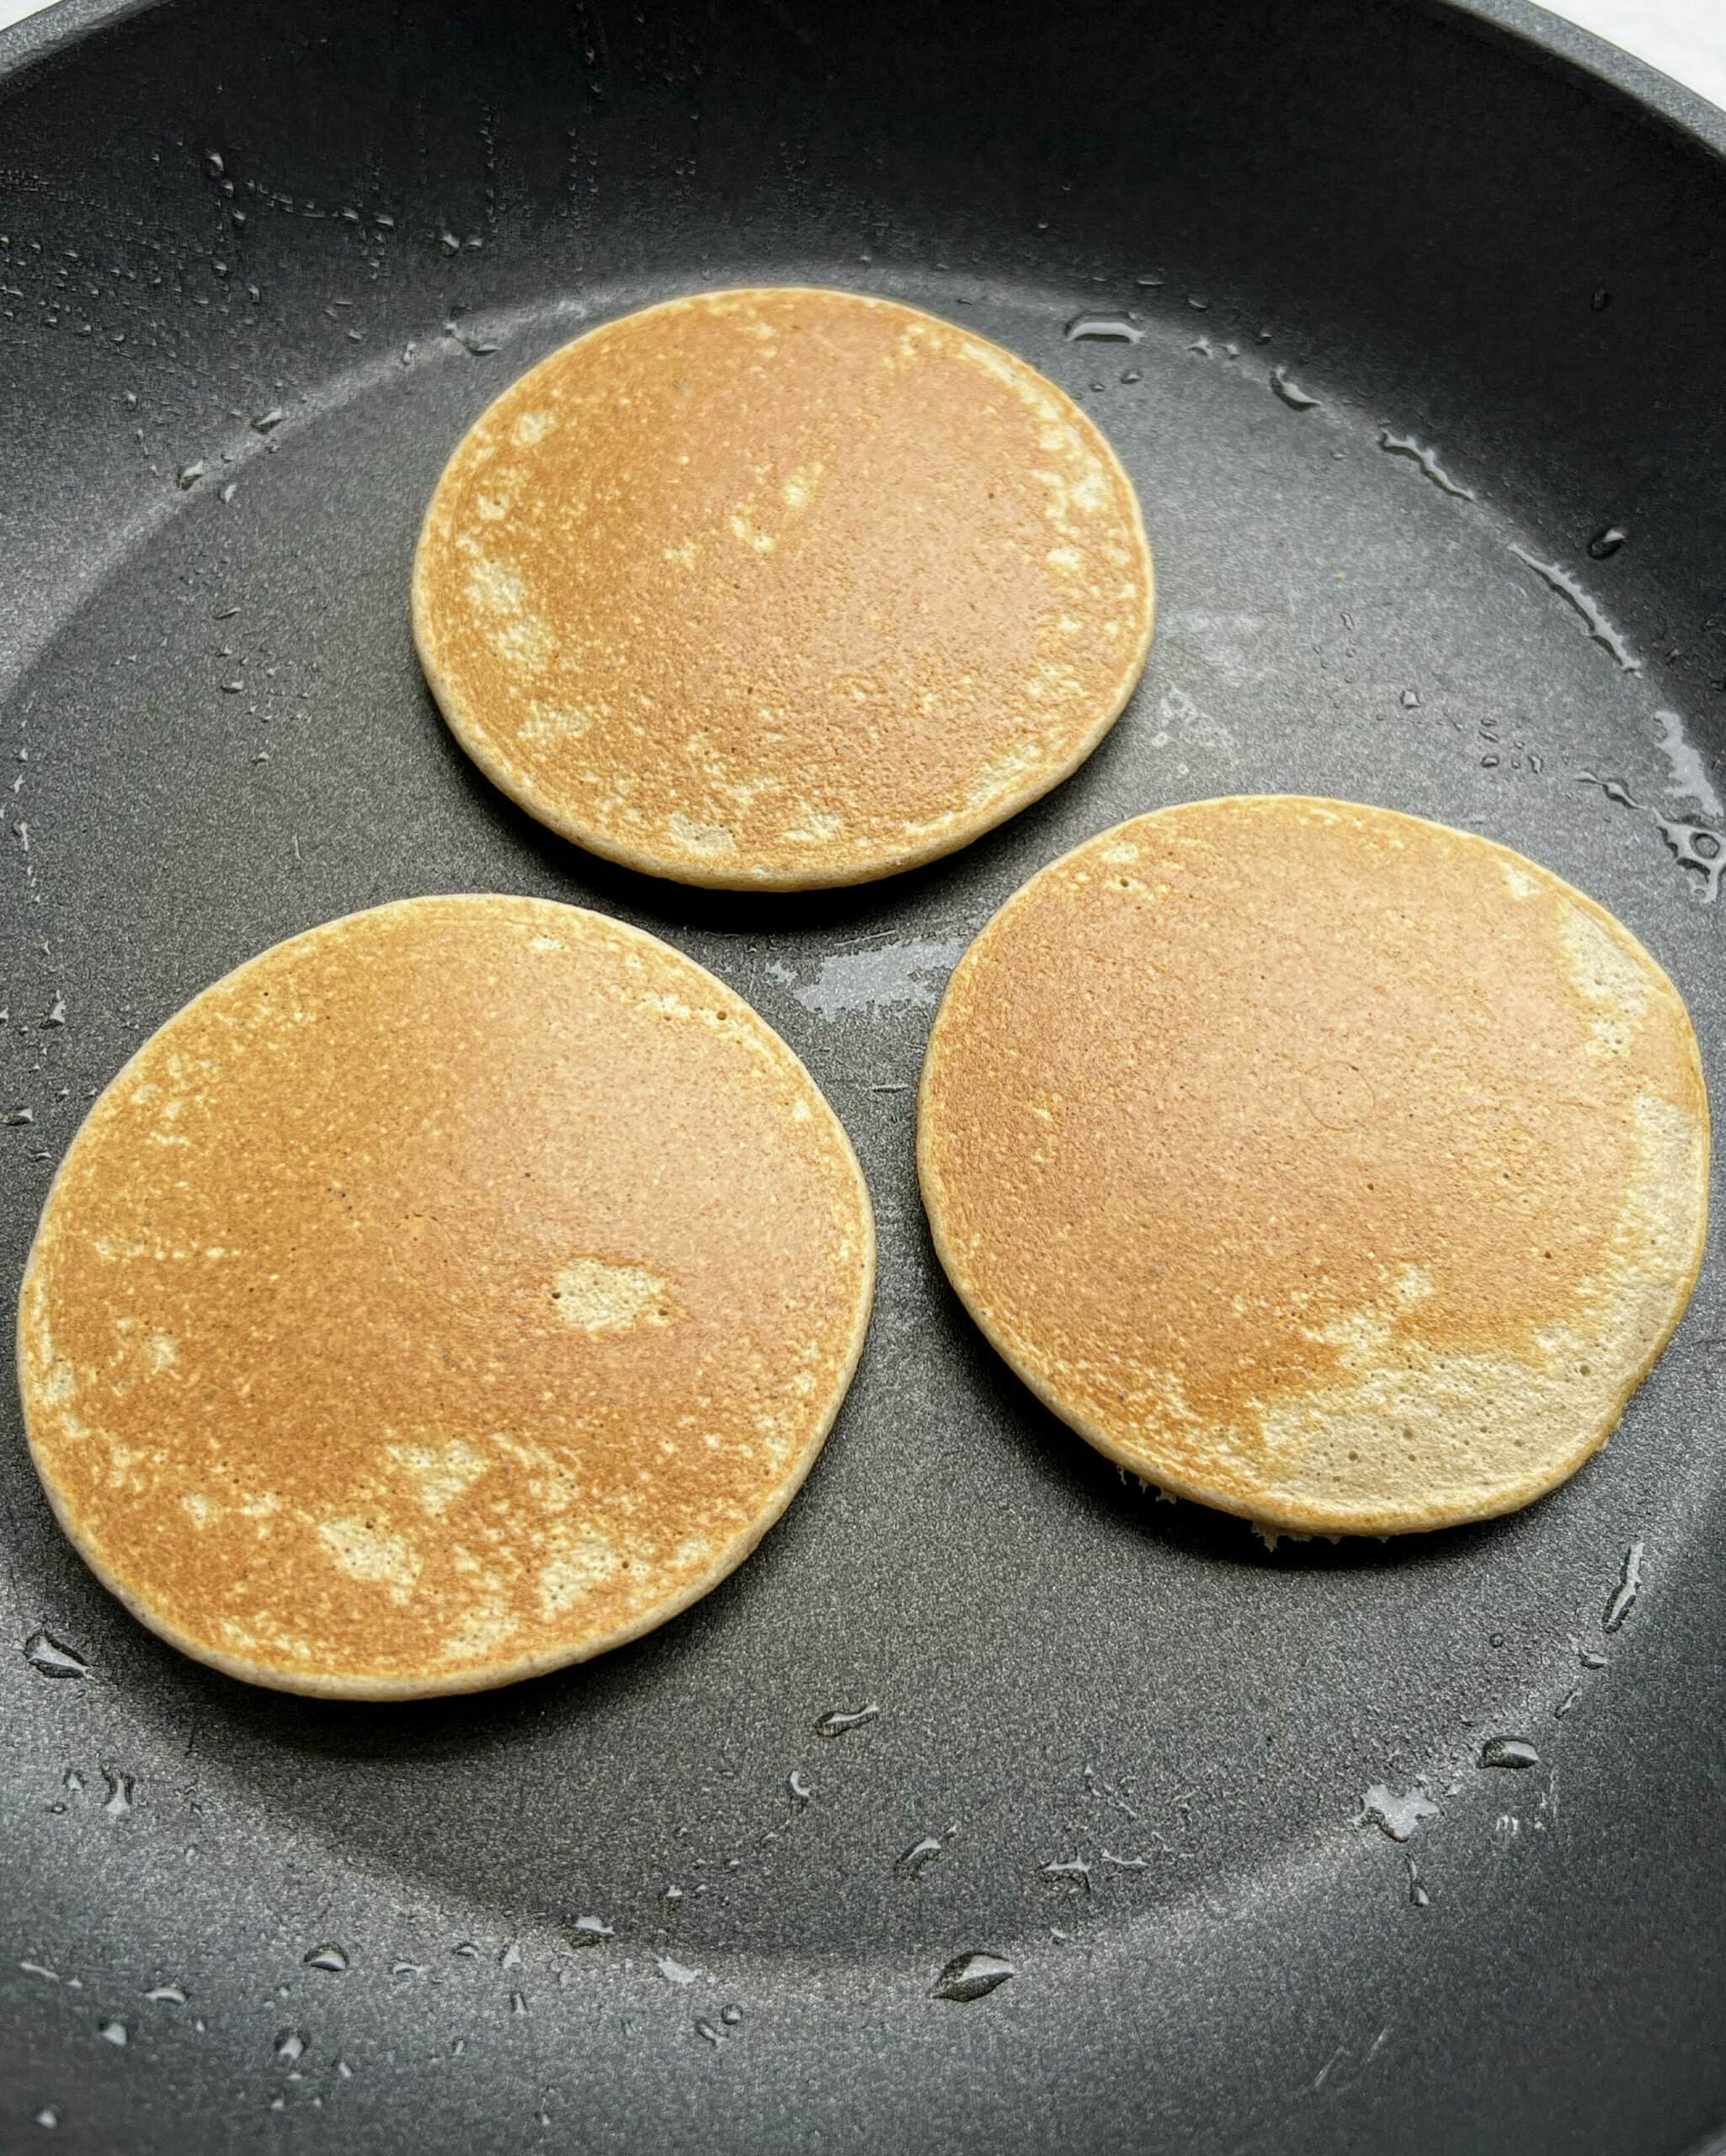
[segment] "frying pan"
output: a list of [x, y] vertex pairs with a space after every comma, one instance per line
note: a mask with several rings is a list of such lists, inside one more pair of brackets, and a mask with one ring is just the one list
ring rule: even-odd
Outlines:
[[[577, 2149], [1679, 2152], [1726, 2121], [1723, 1283], [1717, 1248], [1683, 1327], [1604, 1454], [1524, 1515], [1429, 1539], [1265, 1547], [1237, 1521], [1154, 1502], [1052, 1422], [983, 1345], [939, 1278], [914, 1188], [911, 1091], [938, 985], [969, 936], [1036, 867], [1125, 814], [1185, 797], [1288, 788], [1378, 801], [1485, 832], [1545, 862], [1615, 910], [1675, 977], [1726, 1100], [1719, 867], [1726, 735], [1726, 119], [1517, 0], [801, 4], [784, 0], [439, 8], [429, 0], [70, 0], [0, 38], [0, 918], [6, 942], [0, 1259], [14, 1281], [51, 1173], [90, 1097], [145, 1033], [207, 981], [275, 939], [373, 900], [439, 889], [520, 890], [596, 905], [668, 937], [735, 985], [803, 1054], [854, 1134], [880, 1209], [882, 1286], [857, 1385], [811, 1483], [757, 1556], [696, 1609], [605, 1661], [497, 1695], [379, 1710], [255, 1693], [176, 1657], [107, 1598], [51, 1524], [8, 1396], [0, 1438], [0, 2143], [99, 2151]], [[956, 857], [881, 885], [797, 899], [714, 895], [614, 871], [525, 820], [451, 744], [413, 664], [405, 584], [418, 516], [450, 446], [512, 375], [595, 320], [682, 289], [761, 280], [894, 293], [1005, 341], [1093, 411], [1137, 480], [1159, 559], [1164, 614], [1143, 687], [1100, 752], [1054, 795]], [[935, 1996], [951, 1961], [983, 1952], [1015, 1971], [982, 1996]]]

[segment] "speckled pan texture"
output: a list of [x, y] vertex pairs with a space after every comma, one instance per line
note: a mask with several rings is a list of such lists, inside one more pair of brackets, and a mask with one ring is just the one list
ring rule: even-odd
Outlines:
[[1004, 348], [912, 307], [863, 294], [797, 287], [706, 293], [670, 301], [605, 324], [544, 360], [498, 398], [456, 448], [432, 499], [415, 560], [413, 622], [427, 677], [456, 737], [489, 777], [544, 824], [614, 861], [696, 884], [787, 889], [864, 882], [952, 851], [1043, 793], [1087, 756], [1121, 712], [1145, 662], [1154, 611], [1152, 564], [1132, 486], [1096, 424], [1060, 389]]
[[1485, 1518], [1524, 1505], [1573, 1472], [1608, 1436], [1687, 1303], [1701, 1261], [1707, 1213], [1708, 1110], [1695, 1034], [1678, 991], [1627, 929], [1553, 874], [1494, 842], [1387, 810], [1294, 796], [1177, 805], [1102, 833], [1034, 877], [984, 928], [955, 973], [932, 1034], [920, 1092], [919, 1170], [939, 1252], [956, 1289], [1005, 1358], [1061, 1417], [1121, 1465], [1175, 1492], [1291, 1531], [1388, 1534]]
[[164, 1638], [232, 1674], [285, 1689], [378, 1699], [482, 1689], [594, 1655], [672, 1616], [736, 1566], [785, 1507], [822, 1445], [850, 1380], [869, 1316], [875, 1248], [869, 1199], [849, 1140], [799, 1060], [735, 994], [659, 940], [583, 910], [523, 898], [413, 899], [344, 918], [271, 948], [200, 995], [144, 1044], [99, 1098], [54, 1182], [20, 1300], [19, 1356], [30, 1444], [57, 1517], [103, 1581]]

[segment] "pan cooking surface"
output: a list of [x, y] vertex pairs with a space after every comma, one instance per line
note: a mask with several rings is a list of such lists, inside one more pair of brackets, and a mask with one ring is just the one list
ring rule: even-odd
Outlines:
[[[882, 1271], [873, 1332], [850, 1401], [807, 1487], [754, 1559], [694, 1611], [599, 1663], [497, 1695], [384, 1710], [267, 1696], [193, 1667], [125, 1617], [56, 1534], [6, 1405], [0, 1689], [0, 2144], [146, 2150], [265, 2146], [593, 2147], [1681, 2150], [1721, 2117], [1722, 1891], [1707, 1837], [1721, 1785], [1718, 1399], [1726, 1325], [1717, 1252], [1682, 1328], [1605, 1454], [1523, 1516], [1404, 1544], [1265, 1545], [1240, 1524], [1143, 1493], [1046, 1414], [981, 1342], [934, 1263], [911, 1167], [914, 1087], [934, 1001], [966, 942], [1026, 875], [1096, 829], [1170, 800], [1285, 788], [1377, 801], [1482, 831], [1544, 862], [1617, 912], [1674, 974], [1721, 1082], [1721, 516], [1702, 478], [1722, 446], [1712, 383], [1725, 280], [1702, 228], [1721, 200], [1699, 148], [1460, 16], [1331, 6], [1308, 19], [1034, 11], [931, 25], [883, 8], [844, 29], [796, 10], [498, 12], [481, 30], [423, 9], [184, 6], [119, 20], [7, 83], [0, 441], [13, 630], [2, 640], [4, 1260], [15, 1280], [51, 1174], [92, 1095], [162, 1017], [246, 955], [336, 913], [427, 890], [516, 890], [598, 906], [668, 937], [746, 995], [804, 1058], [851, 1130], [878, 1206]], [[450, 446], [508, 380], [584, 327], [685, 289], [809, 281], [890, 293], [1001, 339], [1080, 399], [1142, 491], [1162, 611], [1144, 685], [1104, 747], [1051, 798], [948, 862], [859, 891], [764, 899], [698, 892], [615, 871], [544, 834], [480, 778], [445, 734], [413, 663], [406, 579], [418, 516]]]

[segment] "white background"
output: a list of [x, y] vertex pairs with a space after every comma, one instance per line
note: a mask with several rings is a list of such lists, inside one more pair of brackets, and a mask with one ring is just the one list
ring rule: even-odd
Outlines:
[[[1554, 11], [1627, 50], [1726, 108], [1726, 0], [1564, 0]], [[0, 0], [0, 27], [41, 10], [45, 0]]]

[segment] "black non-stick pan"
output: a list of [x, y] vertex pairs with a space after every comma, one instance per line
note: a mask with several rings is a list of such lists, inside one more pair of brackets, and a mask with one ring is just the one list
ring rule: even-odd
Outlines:
[[[1679, 982], [1726, 1102], [1726, 118], [1517, 0], [600, 1], [438, 7], [428, 0], [69, 0], [0, 39], [0, 1273], [15, 1283], [50, 1176], [90, 1098], [145, 1034], [204, 984], [276, 939], [371, 901], [439, 889], [530, 892], [601, 907], [667, 937], [732, 982], [803, 1054], [855, 1136], [879, 1208], [882, 1290], [855, 1391], [806, 1490], [755, 1557], [697, 1609], [603, 1661], [498, 1694], [402, 1708], [326, 1705], [252, 1691], [177, 1657], [109, 1599], [51, 1524], [9, 1395], [0, 1412], [0, 2146], [176, 2156], [227, 2150], [1196, 2151], [1209, 2156], [1676, 2156], [1726, 2122], [1725, 1266], [1716, 1246], [1688, 1318], [1603, 1454], [1524, 1515], [1429, 1539], [1266, 1547], [1240, 1523], [1143, 1494], [1045, 1413], [975, 1334], [935, 1265], [912, 1174], [913, 1086], [936, 992], [967, 937], [1040, 864], [1127, 814], [1185, 798], [1287, 788], [1383, 803], [1487, 833], [1546, 862], [1618, 913]], [[1100, 752], [1051, 798], [950, 860], [860, 890], [759, 899], [696, 892], [611, 869], [527, 822], [454, 747], [414, 664], [406, 588], [417, 520], [448, 451], [508, 379], [588, 324], [674, 291], [739, 281], [818, 281], [898, 295], [1004, 340], [1080, 398], [1135, 476], [1159, 559], [1163, 617], [1143, 686]], [[936, 1996], [944, 1968], [982, 1952], [1015, 1972], [983, 1996]]]

